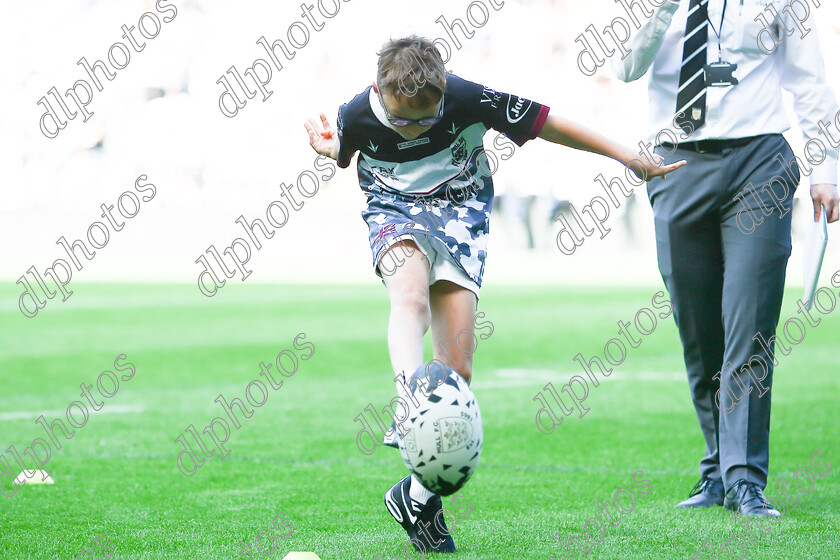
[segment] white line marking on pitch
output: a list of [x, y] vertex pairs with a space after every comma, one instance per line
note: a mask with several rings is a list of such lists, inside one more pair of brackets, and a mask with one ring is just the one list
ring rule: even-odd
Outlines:
[[[46, 412], [26, 411], [0, 413], [0, 421], [6, 421], [24, 419], [30, 418], [34, 420], [43, 414], [45, 417], [54, 416], [60, 416], [66, 414], [65, 410], [44, 411]], [[104, 407], [98, 411], [89, 410], [92, 415], [101, 414], [114, 414], [137, 413], [145, 411], [144, 407], [139, 405], [110, 405]]]
[[[523, 387], [550, 381], [555, 382], [559, 381], [566, 382], [575, 375], [584, 377], [586, 373], [581, 371], [571, 372], [563, 372], [554, 370], [538, 369], [498, 369], [490, 379], [483, 379], [478, 374], [473, 383], [476, 388], [486, 389]], [[652, 371], [632, 372], [622, 372], [616, 371], [606, 379], [620, 381], [665, 382], [684, 382], [687, 375], [683, 372], [656, 372]]]
[[571, 376], [575, 373], [567, 373], [554, 370], [538, 369], [499, 369], [495, 371], [496, 378], [523, 378], [534, 379], [544, 377], [552, 377], [566, 375]]

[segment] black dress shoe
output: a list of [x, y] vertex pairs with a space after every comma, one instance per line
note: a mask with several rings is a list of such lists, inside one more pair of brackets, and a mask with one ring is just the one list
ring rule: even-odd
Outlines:
[[781, 513], [773, 507], [764, 495], [762, 488], [756, 483], [750, 482], [744, 479], [740, 479], [730, 488], [726, 494], [724, 502], [724, 508], [735, 511], [744, 516], [767, 518], [765, 517], [780, 517]]
[[718, 506], [723, 505], [724, 499], [724, 486], [722, 481], [703, 477], [694, 487], [690, 493], [688, 499], [678, 504], [677, 508], [692, 508]]

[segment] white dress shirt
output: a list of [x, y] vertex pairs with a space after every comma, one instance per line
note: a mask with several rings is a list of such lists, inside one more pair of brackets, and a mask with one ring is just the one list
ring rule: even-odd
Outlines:
[[[771, 133], [782, 133], [790, 128], [783, 104], [782, 88], [793, 94], [795, 111], [806, 140], [819, 138], [827, 152], [825, 160], [814, 167], [810, 178], [812, 184], [824, 183], [837, 184], [837, 166], [840, 147], [840, 118], [837, 101], [826, 81], [824, 63], [813, 18], [820, 11], [809, 1], [811, 13], [803, 25], [812, 30], [803, 38], [790, 14], [782, 11], [791, 0], [728, 0], [721, 36], [722, 61], [739, 65], [733, 76], [740, 81], [737, 85], [726, 87], [707, 87], [706, 122], [691, 135], [690, 141], [709, 139], [733, 139]], [[613, 70], [622, 81], [637, 80], [650, 70], [649, 91], [651, 125], [654, 137], [660, 130], [678, 130], [674, 124], [689, 0], [678, 2], [667, 0], [633, 37], [629, 46], [633, 50], [622, 60], [618, 53], [612, 57]], [[795, 31], [789, 36], [780, 32], [782, 43], [772, 54], [766, 53], [774, 46], [767, 33], [763, 33], [764, 51], [759, 45], [757, 35], [765, 27], [759, 14], [774, 26], [784, 26]], [[708, 15], [712, 24], [719, 32], [724, 0], [708, 0]], [[710, 25], [708, 31], [707, 57], [709, 63], [718, 62], [718, 38]], [[819, 123], [821, 119], [829, 128], [833, 141], [820, 133]], [[814, 144], [811, 152], [816, 161], [823, 156]], [[770, 13], [769, 3], [779, 15], [775, 21]], [[805, 14], [800, 6], [796, 13]], [[805, 153], [797, 156], [804, 160]]]

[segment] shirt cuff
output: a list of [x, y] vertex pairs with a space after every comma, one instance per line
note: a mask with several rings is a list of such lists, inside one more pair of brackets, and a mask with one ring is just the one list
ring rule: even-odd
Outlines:
[[814, 166], [813, 170], [810, 176], [810, 182], [812, 185], [817, 184], [828, 184], [837, 185], [838, 173], [838, 155], [835, 153], [829, 153], [823, 162]]

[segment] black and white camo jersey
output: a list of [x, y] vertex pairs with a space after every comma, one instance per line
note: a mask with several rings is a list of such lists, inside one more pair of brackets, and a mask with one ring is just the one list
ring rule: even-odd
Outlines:
[[420, 197], [438, 194], [450, 187], [456, 189], [467, 187], [479, 176], [488, 188], [492, 183], [486, 160], [479, 166], [478, 158], [483, 150], [483, 134], [492, 128], [506, 135], [519, 146], [538, 135], [548, 115], [549, 107], [509, 94], [496, 91], [448, 73], [444, 95], [443, 118], [420, 137], [407, 141], [391, 127], [376, 93], [371, 86], [340, 107], [337, 122], [339, 145], [338, 166], [348, 168], [355, 152], [360, 151], [357, 164], [360, 187], [367, 192], [372, 186], [376, 190]]

